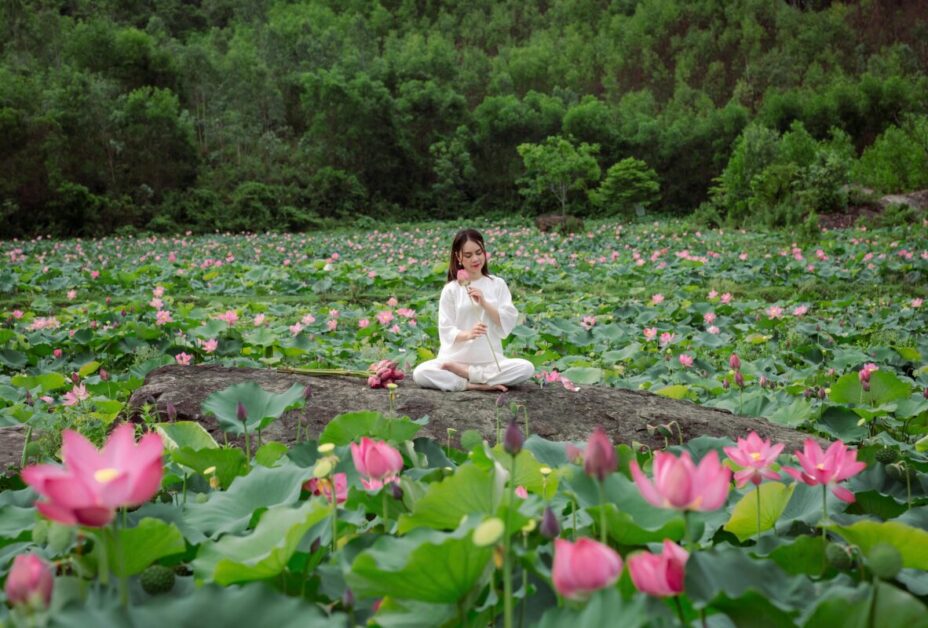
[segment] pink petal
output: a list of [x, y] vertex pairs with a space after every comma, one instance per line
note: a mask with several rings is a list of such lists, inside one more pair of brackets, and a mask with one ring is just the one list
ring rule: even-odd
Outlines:
[[652, 483], [641, 471], [637, 461], [630, 461], [630, 469], [632, 477], [642, 496], [645, 500], [654, 506], [663, 508], [664, 502], [660, 495]]
[[62, 458], [66, 467], [84, 474], [91, 473], [106, 466], [99, 452], [90, 441], [78, 432], [66, 429], [62, 434]]
[[834, 495], [843, 501], [850, 503], [854, 503], [856, 500], [854, 493], [847, 489], [843, 487], [839, 486], [830, 486], [831, 490]]
[[35, 503], [37, 510], [49, 519], [67, 525], [76, 525], [78, 521], [72, 510], [51, 502], [39, 501]]

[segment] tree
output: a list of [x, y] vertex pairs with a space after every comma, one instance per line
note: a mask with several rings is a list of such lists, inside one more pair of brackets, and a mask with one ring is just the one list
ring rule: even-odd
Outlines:
[[585, 190], [588, 183], [598, 181], [601, 172], [595, 156], [599, 149], [599, 145], [583, 143], [577, 148], [568, 139], [558, 136], [550, 136], [541, 144], [523, 143], [516, 148], [523, 161], [527, 173], [519, 181], [522, 186], [519, 192], [529, 200], [541, 204], [549, 192], [558, 202], [562, 212], [566, 212], [571, 193]]
[[590, 201], [600, 210], [601, 215], [629, 214], [638, 206], [647, 207], [659, 198], [660, 186], [657, 173], [643, 161], [630, 156], [610, 167], [603, 182], [598, 189], [589, 191]]

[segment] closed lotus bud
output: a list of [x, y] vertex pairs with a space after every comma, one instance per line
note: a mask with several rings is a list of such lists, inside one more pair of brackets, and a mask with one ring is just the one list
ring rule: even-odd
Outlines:
[[928, 387], [926, 387], [923, 391], [923, 397], [926, 399], [928, 399]]
[[342, 605], [347, 611], [353, 608], [355, 603], [355, 598], [353, 593], [350, 588], [346, 588], [342, 595], [341, 599]]
[[806, 388], [803, 392], [803, 396], [808, 399], [809, 398], [814, 394], [813, 390], [810, 388]]
[[238, 420], [242, 422], [246, 422], [248, 417], [247, 411], [243, 403], [240, 400], [237, 404], [236, 415]]
[[759, 379], [759, 384], [762, 388], [766, 388], [769, 384], [769, 380], [763, 375], [761, 375]]
[[744, 388], [745, 384], [744, 378], [740, 370], [735, 373], [735, 382], [740, 388]]
[[731, 369], [736, 370], [740, 370], [741, 366], [741, 362], [739, 357], [736, 353], [731, 353], [729, 360], [729, 365]]
[[307, 384], [304, 389], [303, 397], [306, 402], [310, 401], [311, 397], [312, 399], [313, 393], [312, 386], [309, 384]]
[[869, 392], [870, 388], [870, 384], [869, 379], [861, 382], [862, 389], [866, 392]]
[[101, 368], [99, 371], [99, 376], [102, 381], [109, 381], [109, 374], [106, 370]]
[[397, 482], [391, 482], [390, 487], [391, 493], [393, 498], [398, 501], [402, 500], [404, 496], [404, 492]]
[[817, 395], [820, 400], [824, 400], [826, 396], [825, 388], [819, 387], [817, 391]]
[[560, 526], [557, 518], [551, 508], [547, 506], [544, 511], [541, 524], [539, 530], [542, 536], [550, 540], [558, 537], [560, 533]]
[[504, 450], [511, 455], [516, 456], [521, 452], [524, 441], [524, 435], [518, 424], [514, 421], [510, 421], [504, 436]]
[[6, 581], [5, 590], [8, 601], [17, 606], [26, 606], [35, 610], [47, 608], [50, 603], [54, 584], [54, 576], [48, 563], [35, 554], [28, 553], [16, 555]]
[[729, 381], [726, 379], [722, 381], [722, 385], [723, 389], [727, 390], [730, 386]]
[[177, 416], [177, 412], [176, 408], [172, 402], [168, 402], [166, 408], [166, 413], [169, 421], [172, 422], [176, 421]]
[[617, 469], [617, 461], [615, 451], [612, 442], [601, 427], [597, 427], [591, 435], [587, 443], [584, 456], [584, 470], [586, 474], [601, 481], [609, 474]]
[[79, 384], [80, 382], [80, 377], [79, 373], [75, 372], [74, 371], [71, 375], [71, 381], [75, 384]]

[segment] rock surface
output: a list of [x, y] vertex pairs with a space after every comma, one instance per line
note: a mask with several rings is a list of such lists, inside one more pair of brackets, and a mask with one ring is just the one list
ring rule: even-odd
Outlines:
[[[451, 393], [419, 388], [405, 379], [396, 391], [396, 414], [416, 419], [427, 415], [430, 421], [419, 434], [445, 441], [448, 427], [457, 430], [457, 437], [466, 429], [475, 429], [493, 442], [495, 438], [497, 410], [504, 421], [509, 415], [509, 402], [524, 406], [529, 418], [531, 432], [550, 440], [565, 441], [583, 441], [598, 424], [617, 442], [631, 443], [635, 441], [654, 447], [664, 447], [664, 437], [649, 432], [648, 426], [677, 421], [685, 441], [701, 435], [738, 437], [746, 435], [751, 431], [787, 444], [786, 452], [800, 448], [806, 434], [755, 418], [737, 416], [726, 411], [703, 407], [687, 401], [672, 400], [646, 392], [603, 387], [581, 387], [580, 392], [569, 392], [558, 384], [540, 388], [534, 384], [515, 387], [506, 393], [501, 408], [497, 409], [498, 393], [468, 392]], [[264, 439], [289, 443], [295, 440], [297, 420], [302, 419], [312, 438], [317, 437], [330, 419], [341, 413], [360, 410], [390, 411], [388, 391], [369, 389], [364, 379], [353, 377], [321, 377], [282, 373], [269, 369], [230, 368], [215, 365], [189, 366], [170, 365], [152, 371], [130, 400], [130, 406], [136, 414], [144, 404], [151, 404], [154, 411], [165, 417], [167, 404], [173, 402], [180, 420], [198, 420], [221, 441], [216, 418], [201, 416], [200, 405], [206, 397], [231, 385], [251, 380], [270, 392], [283, 392], [295, 383], [312, 386], [313, 396], [305, 408], [289, 412], [265, 431]]]

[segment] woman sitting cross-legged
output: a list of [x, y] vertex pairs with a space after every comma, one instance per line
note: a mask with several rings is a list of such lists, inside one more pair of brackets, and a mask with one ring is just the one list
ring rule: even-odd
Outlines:
[[501, 342], [516, 325], [518, 314], [505, 281], [489, 273], [483, 236], [475, 230], [467, 229], [458, 233], [453, 240], [447, 280], [441, 294], [439, 305], [439, 324], [440, 348], [437, 358], [418, 365], [413, 372], [413, 379], [420, 387], [435, 388], [447, 391], [482, 390], [506, 391], [508, 386], [523, 382], [532, 377], [534, 370], [532, 363], [523, 359], [507, 358], [503, 355]]

